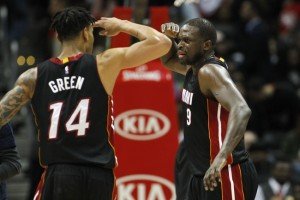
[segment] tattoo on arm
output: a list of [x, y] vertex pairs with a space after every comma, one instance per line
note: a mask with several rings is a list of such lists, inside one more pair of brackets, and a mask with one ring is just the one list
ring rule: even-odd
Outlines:
[[3, 125], [7, 123], [21, 108], [29, 99], [28, 99], [24, 89], [22, 87], [18, 86], [17, 86], [7, 94], [2, 100], [0, 106], [0, 124]]
[[37, 72], [36, 68], [33, 68], [23, 73], [18, 79], [15, 85], [15, 87], [4, 96], [0, 103], [0, 126], [4, 125], [5, 124], [12, 119], [15, 114], [32, 98], [34, 92], [36, 81]]
[[25, 86], [28, 89], [27, 92], [30, 97], [30, 99], [33, 95], [35, 89], [37, 76], [37, 68], [32, 68], [23, 73], [17, 81], [16, 85], [18, 83]]

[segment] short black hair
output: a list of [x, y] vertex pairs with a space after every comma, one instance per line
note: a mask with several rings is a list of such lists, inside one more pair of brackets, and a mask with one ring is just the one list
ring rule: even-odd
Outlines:
[[217, 35], [215, 26], [209, 21], [207, 19], [201, 18], [196, 18], [189, 20], [184, 24], [187, 24], [191, 26], [197, 27], [202, 38], [203, 38], [206, 40], [211, 40], [213, 47], [216, 43], [217, 39]]
[[51, 28], [55, 31], [56, 31], [58, 35], [58, 40], [63, 41], [72, 39], [78, 35], [80, 31], [84, 29], [86, 27], [92, 24], [96, 21], [95, 18], [91, 16], [90, 12], [88, 12], [85, 8], [79, 7], [69, 7], [65, 9], [56, 13], [53, 18], [52, 21]]

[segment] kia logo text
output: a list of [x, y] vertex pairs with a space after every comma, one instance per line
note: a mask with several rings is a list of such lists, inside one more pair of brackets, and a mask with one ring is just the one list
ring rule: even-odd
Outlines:
[[175, 200], [175, 189], [174, 184], [170, 181], [164, 178], [157, 176], [145, 174], [134, 174], [136, 175], [131, 175], [118, 178], [116, 182], [117, 189], [118, 195], [118, 200]]
[[152, 140], [161, 137], [167, 133], [170, 129], [170, 120], [166, 116], [159, 112], [153, 110], [145, 109], [137, 109], [133, 110], [130, 110], [122, 113], [117, 116], [115, 120], [115, 129], [118, 134], [128, 139], [137, 140]]

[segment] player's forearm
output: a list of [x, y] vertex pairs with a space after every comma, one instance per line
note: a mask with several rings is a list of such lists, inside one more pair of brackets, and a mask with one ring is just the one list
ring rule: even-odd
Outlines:
[[161, 58], [162, 63], [167, 67], [172, 67], [171, 65], [172, 61], [177, 60], [177, 45], [175, 41], [173, 39], [172, 41], [172, 46], [167, 54], [162, 57]]
[[186, 73], [189, 67], [182, 64], [181, 64], [177, 55], [177, 45], [175, 41], [173, 39], [172, 42], [172, 46], [168, 53], [160, 58], [164, 66], [170, 70], [181, 74], [184, 75], [186, 75]]
[[13, 117], [21, 108], [27, 101], [26, 95], [24, 90], [22, 87], [16, 86], [15, 88], [5, 95], [1, 101], [0, 102], [0, 126], [2, 126], [10, 121]]
[[21, 108], [27, 103], [28, 103], [33, 95], [35, 88], [37, 76], [37, 68], [32, 68], [20, 75], [20, 76], [16, 82], [16, 83], [13, 89], [11, 90], [1, 99], [0, 104], [0, 126], [2, 126], [10, 121]]
[[16, 112], [9, 110], [8, 110], [1, 108], [1, 105], [0, 108], [0, 129], [11, 120], [16, 113]]
[[251, 111], [247, 105], [238, 105], [231, 109], [229, 116], [227, 127], [227, 132], [220, 151], [218, 155], [224, 158], [226, 158], [230, 155], [241, 140], [243, 138], [247, 125], [249, 119], [251, 115]]
[[151, 27], [138, 24], [130, 22], [131, 21], [124, 20], [124, 22], [121, 26], [121, 32], [123, 32], [133, 36], [139, 39], [140, 40], [147, 40], [145, 39], [152, 40], [157, 40], [166, 41], [170, 42], [170, 39], [168, 37], [152, 28]]
[[10, 148], [12, 149], [2, 150], [1, 149], [0, 158], [0, 163], [1, 161], [0, 170], [0, 181], [5, 180], [19, 173], [20, 173], [21, 169], [20, 158], [16, 148]]

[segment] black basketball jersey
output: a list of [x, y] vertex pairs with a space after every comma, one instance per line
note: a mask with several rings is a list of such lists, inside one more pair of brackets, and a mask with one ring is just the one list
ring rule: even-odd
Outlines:
[[[221, 104], [214, 100], [207, 98], [200, 90], [198, 78], [198, 73], [194, 74], [192, 68], [190, 68], [186, 75], [182, 94], [183, 108], [184, 139], [187, 155], [190, 161], [191, 170], [193, 174], [204, 175], [211, 163], [219, 152], [226, 134], [228, 117], [229, 113], [226, 109], [221, 106]], [[248, 158], [248, 155], [244, 147], [243, 141], [241, 141], [230, 156], [228, 158], [228, 164], [233, 164], [241, 162]], [[205, 61], [199, 69], [204, 65], [208, 63], [217, 64], [227, 68], [226, 63], [214, 57]]]
[[87, 54], [78, 54], [78, 55], [61, 60], [57, 58], [53, 58], [38, 65], [37, 69], [38, 73], [35, 91], [31, 102], [38, 130], [39, 151], [40, 161], [41, 165], [49, 165], [59, 163], [68, 163], [100, 166], [106, 168], [113, 168], [116, 162], [113, 144], [113, 127], [112, 104], [112, 99], [106, 92], [99, 78], [95, 56]]

